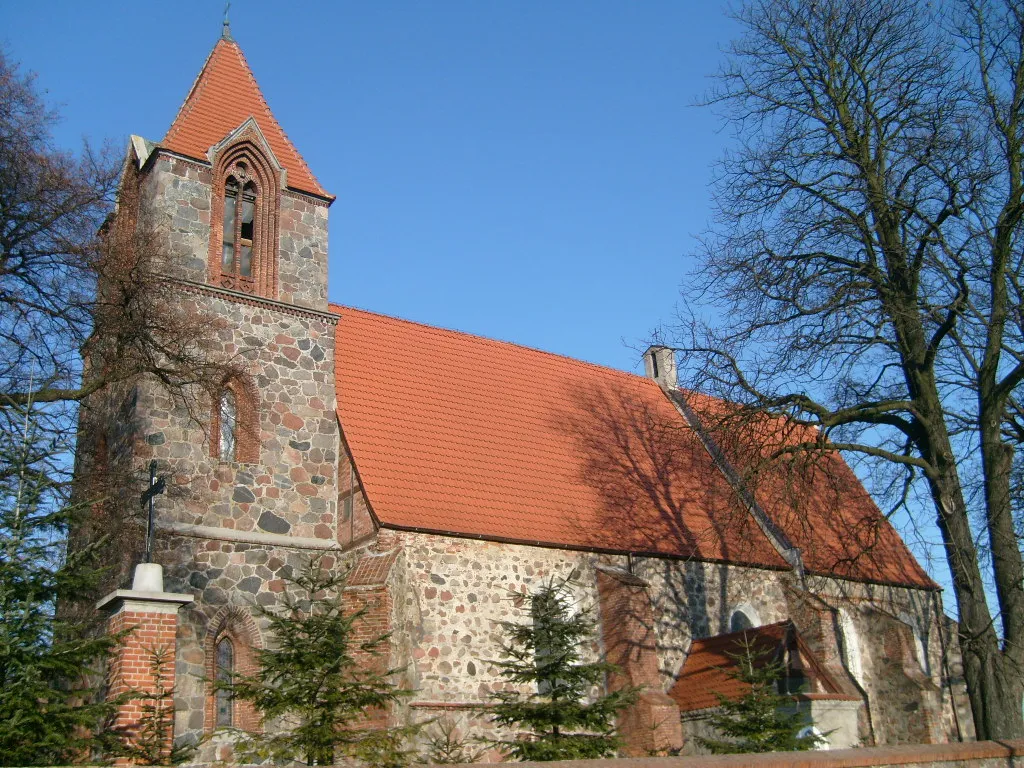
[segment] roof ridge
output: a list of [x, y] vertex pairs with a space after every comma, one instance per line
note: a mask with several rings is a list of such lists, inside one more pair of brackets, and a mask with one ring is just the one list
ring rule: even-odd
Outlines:
[[657, 385], [654, 381], [640, 374], [562, 354], [516, 342], [498, 339], [471, 332], [453, 328], [448, 328], [402, 317], [374, 311], [359, 307], [339, 304], [334, 302], [329, 302], [329, 311], [340, 315], [340, 310], [351, 310], [416, 326], [430, 330], [459, 335], [487, 343], [520, 349], [533, 352], [627, 377]]

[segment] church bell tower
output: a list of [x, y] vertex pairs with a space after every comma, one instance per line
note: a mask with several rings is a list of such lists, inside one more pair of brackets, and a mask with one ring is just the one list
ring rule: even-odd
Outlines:
[[[225, 363], [219, 380], [196, 386], [188, 403], [170, 396], [153, 377], [143, 377], [84, 409], [85, 443], [108, 464], [119, 465], [137, 487], [125, 489], [124, 519], [139, 521], [137, 494], [145, 488], [151, 463], [167, 490], [156, 499], [152, 559], [163, 568], [165, 592], [193, 596], [193, 601], [178, 611], [175, 648], [175, 740], [194, 743], [217, 727], [255, 728], [259, 722], [251, 708], [214, 693], [210, 680], [252, 668], [255, 650], [264, 644], [264, 629], [253, 606], [276, 604], [290, 574], [312, 554], [338, 548], [337, 470], [340, 445], [335, 396], [335, 329], [338, 318], [327, 305], [328, 211], [334, 198], [325, 191], [273, 115], [240, 48], [225, 27], [164, 138], [156, 143], [133, 135], [122, 184], [122, 199], [137, 200], [137, 214], [165, 247], [166, 292], [189, 316], [202, 318], [205, 332], [200, 342], [212, 358]], [[131, 571], [144, 558], [141, 525], [129, 525], [124, 548], [116, 547], [113, 589], [128, 587]]]

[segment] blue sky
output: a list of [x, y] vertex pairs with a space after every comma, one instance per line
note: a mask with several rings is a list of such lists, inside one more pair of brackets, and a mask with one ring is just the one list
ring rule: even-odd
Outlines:
[[[230, 13], [232, 28], [277, 118], [325, 188], [338, 197], [330, 213], [330, 300], [515, 342], [639, 373], [639, 353], [655, 326], [671, 320], [697, 243], [712, 214], [708, 181], [730, 138], [710, 109], [692, 106], [708, 88], [725, 46], [739, 31], [722, 4], [673, 0], [475, 0], [281, 3], [264, 0], [234, 0]], [[72, 149], [84, 138], [124, 143], [131, 133], [161, 140], [221, 31], [222, 1], [135, 2], [51, 0], [0, 4], [0, 43], [37, 78], [64, 116], [55, 138]], [[914, 536], [907, 520], [896, 521], [930, 571], [946, 584], [948, 577], [917, 538], [937, 536], [930, 526]]]
[[[639, 371], [637, 349], [659, 322], [670, 319], [695, 241], [709, 219], [708, 180], [725, 142], [709, 109], [690, 106], [706, 89], [734, 28], [719, 5], [665, 0], [446, 0], [442, 2], [271, 2], [235, 0], [230, 11], [232, 29], [278, 119], [323, 185], [338, 198], [331, 210], [330, 297], [333, 301], [533, 346], [623, 369]], [[33, 70], [64, 117], [56, 139], [71, 148], [82, 139], [124, 141], [133, 132], [157, 141], [163, 136], [220, 32], [223, 2], [50, 2], [5, 3], [0, 13], [0, 39], [23, 67]]]

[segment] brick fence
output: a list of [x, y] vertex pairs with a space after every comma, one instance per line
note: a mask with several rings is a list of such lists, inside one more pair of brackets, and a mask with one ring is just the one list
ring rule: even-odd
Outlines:
[[[904, 768], [1024, 768], [1024, 740], [1013, 740], [927, 745], [911, 745], [808, 752], [706, 756], [630, 758], [617, 759], [511, 763], [524, 768], [855, 768], [900, 766]], [[218, 764], [192, 764], [193, 768], [249, 768], [245, 766]], [[424, 768], [443, 768], [438, 765]]]
[[847, 768], [901, 766], [905, 768], [1024, 768], [1024, 740], [1000, 742], [995, 741], [926, 745], [910, 745], [808, 752], [659, 758], [631, 758], [615, 760], [587, 760], [540, 763], [515, 763], [519, 766], [576, 768]]

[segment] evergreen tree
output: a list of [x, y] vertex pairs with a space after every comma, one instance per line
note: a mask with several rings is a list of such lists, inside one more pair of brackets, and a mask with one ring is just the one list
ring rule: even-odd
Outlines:
[[50, 765], [66, 763], [116, 743], [116, 738], [102, 727], [115, 710], [115, 703], [103, 701], [99, 689], [101, 663], [117, 639], [89, 632], [91, 628], [74, 620], [63, 605], [92, 598], [98, 572], [96, 555], [102, 539], [69, 553], [66, 548], [67, 533], [81, 509], [66, 503], [64, 484], [54, 479], [68, 455], [39, 435], [31, 410], [19, 435], [0, 431], [0, 765]]
[[615, 667], [605, 662], [582, 663], [581, 650], [592, 638], [595, 624], [584, 611], [573, 611], [572, 598], [565, 584], [551, 581], [532, 597], [532, 621], [520, 624], [508, 622], [502, 624], [508, 640], [501, 645], [505, 659], [495, 662], [504, 678], [517, 686], [534, 685], [534, 692], [524, 694], [517, 690], [495, 692], [492, 696], [497, 702], [490, 711], [492, 721], [506, 727], [525, 729], [525, 733], [513, 739], [493, 743], [517, 759], [540, 761], [597, 758], [613, 755], [620, 743], [615, 732], [614, 720], [618, 711], [635, 699], [635, 690], [620, 690], [590, 699], [591, 690], [603, 685], [606, 675]]
[[279, 608], [256, 607], [268, 623], [276, 645], [257, 651], [257, 672], [215, 684], [240, 700], [251, 702], [260, 712], [265, 727], [275, 720], [280, 727], [260, 734], [239, 733], [236, 749], [243, 759], [300, 760], [309, 765], [333, 765], [338, 758], [350, 758], [381, 768], [407, 765], [410, 753], [403, 748], [403, 741], [415, 732], [415, 727], [381, 728], [367, 726], [367, 716], [383, 710], [412, 693], [395, 687], [389, 677], [398, 670], [381, 670], [377, 661], [387, 648], [387, 634], [360, 643], [353, 635], [365, 610], [347, 611], [343, 603], [344, 576], [335, 575], [316, 557], [296, 576], [290, 577]]
[[130, 744], [124, 746], [122, 754], [132, 759], [138, 764], [148, 766], [171, 766], [184, 762], [193, 756], [195, 749], [192, 745], [173, 745], [174, 695], [173, 686], [168, 686], [167, 667], [174, 664], [173, 652], [165, 647], [152, 647], [150, 651], [150, 670], [152, 678], [152, 686], [146, 693], [134, 694], [142, 703], [142, 715], [138, 724], [138, 730]]
[[436, 725], [432, 732], [428, 733], [425, 754], [420, 758], [420, 762], [431, 765], [452, 764], [474, 764], [482, 761], [487, 750], [478, 744], [472, 746], [459, 731], [454, 721], [449, 718], [442, 718]]
[[779, 681], [784, 679], [785, 668], [782, 662], [773, 658], [775, 651], [758, 648], [753, 638], [745, 634], [738, 642], [740, 652], [727, 654], [738, 663], [727, 675], [750, 686], [748, 694], [733, 700], [717, 693], [721, 709], [708, 720], [725, 738], [718, 739], [698, 737], [697, 742], [715, 754], [752, 753], [783, 751], [802, 751], [816, 748], [819, 737], [813, 734], [798, 735], [811, 725], [809, 717], [791, 707], [795, 700], [793, 695], [779, 693]]

